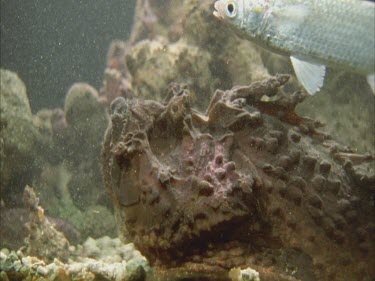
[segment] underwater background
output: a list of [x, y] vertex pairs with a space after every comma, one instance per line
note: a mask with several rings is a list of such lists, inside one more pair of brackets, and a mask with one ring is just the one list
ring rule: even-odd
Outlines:
[[364, 76], [329, 68], [324, 88], [314, 96], [307, 95], [295, 77], [288, 58], [273, 54], [238, 36], [213, 16], [214, 2], [210, 0], [56, 1], [39, 0], [26, 2], [1, 0], [0, 176], [0, 280], [287, 280], [291, 281], [346, 280], [375, 280], [375, 244], [375, 98]]
[[62, 106], [65, 94], [71, 84], [77, 81], [85, 81], [98, 88], [101, 82], [103, 69], [105, 67], [107, 50], [111, 40], [120, 39], [126, 40], [129, 36], [132, 24], [135, 5], [135, 0], [99, 1], [93, 3], [89, 1], [55, 1], [39, 0], [27, 2], [17, 0], [13, 1], [1, 0], [1, 67], [17, 72], [28, 86], [28, 92], [32, 108], [35, 112], [43, 107]]

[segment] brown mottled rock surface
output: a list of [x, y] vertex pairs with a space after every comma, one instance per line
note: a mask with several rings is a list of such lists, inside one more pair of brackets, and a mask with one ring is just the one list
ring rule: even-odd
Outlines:
[[[243, 87], [236, 87], [228, 91], [216, 91], [205, 113], [198, 112], [191, 107], [189, 89], [175, 85], [168, 92], [165, 103], [136, 99], [117, 98], [111, 105], [111, 125], [107, 131], [102, 156], [105, 183], [115, 204], [117, 220], [123, 238], [134, 243], [150, 260], [161, 275], [178, 277], [197, 276], [226, 280], [229, 268], [250, 266], [259, 272], [262, 280], [371, 280], [375, 277], [374, 262], [374, 242], [371, 238], [374, 233], [374, 209], [372, 202], [373, 191], [367, 188], [371, 180], [362, 182], [355, 180], [358, 155], [354, 158], [349, 149], [338, 144], [328, 135], [318, 132], [319, 123], [294, 114], [294, 106], [306, 97], [300, 92], [287, 96], [277, 89], [288, 81], [288, 76], [278, 76]], [[373, 161], [365, 156], [362, 161]], [[345, 164], [339, 159], [346, 156]], [[368, 175], [375, 173], [369, 168]]]
[[29, 213], [29, 221], [26, 225], [29, 234], [26, 240], [26, 254], [32, 256], [42, 258], [50, 262], [56, 258], [62, 261], [68, 261], [69, 256], [71, 253], [70, 246], [68, 241], [63, 234], [55, 229], [54, 226], [44, 214], [44, 209], [39, 204], [39, 199], [32, 188], [26, 185], [23, 196], [24, 204]]

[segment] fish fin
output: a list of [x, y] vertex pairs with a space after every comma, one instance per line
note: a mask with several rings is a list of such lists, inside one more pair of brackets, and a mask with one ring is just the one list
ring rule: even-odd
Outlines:
[[367, 81], [371, 88], [374, 95], [375, 95], [375, 73], [371, 74], [367, 76]]
[[291, 57], [291, 61], [297, 78], [309, 94], [313, 95], [320, 90], [323, 85], [325, 76], [326, 68], [325, 66], [309, 62], [303, 61], [292, 56]]

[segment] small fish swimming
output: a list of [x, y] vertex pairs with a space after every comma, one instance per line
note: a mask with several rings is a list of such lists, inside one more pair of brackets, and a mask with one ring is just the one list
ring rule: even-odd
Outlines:
[[227, 22], [248, 39], [278, 54], [290, 56], [293, 67], [297, 77], [308, 93], [315, 94], [323, 86], [326, 69], [326, 65], [365, 75], [374, 92], [375, 84], [375, 3], [370, 1], [348, 0], [219, 0], [215, 2], [215, 10], [213, 14], [218, 18]]

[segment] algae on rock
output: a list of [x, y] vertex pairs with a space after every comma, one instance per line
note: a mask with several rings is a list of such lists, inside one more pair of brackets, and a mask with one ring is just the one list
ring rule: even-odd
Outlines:
[[161, 96], [167, 85], [173, 82], [183, 82], [190, 86], [197, 92], [209, 92], [213, 78], [209, 66], [211, 62], [211, 57], [209, 53], [200, 49], [181, 40], [177, 42], [170, 44], [166, 38], [160, 37], [154, 40], [144, 40], [134, 45], [126, 56], [126, 60], [129, 71], [133, 79], [133, 89], [136, 96], [145, 97], [153, 99], [160, 100]]
[[40, 159], [39, 152], [43, 142], [42, 137], [33, 123], [33, 118], [26, 91], [26, 87], [17, 74], [10, 71], [1, 69], [0, 72], [1, 81], [0, 98], [0, 154], [1, 158], [0, 165], [0, 176], [1, 180], [0, 187], [2, 198], [6, 204], [15, 205], [20, 205], [20, 200], [24, 186], [32, 181], [34, 174], [39, 169], [38, 164]]

